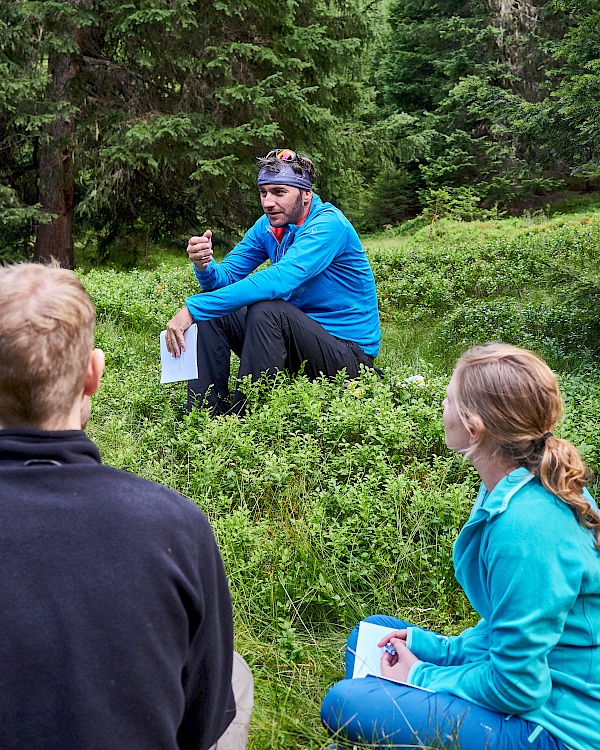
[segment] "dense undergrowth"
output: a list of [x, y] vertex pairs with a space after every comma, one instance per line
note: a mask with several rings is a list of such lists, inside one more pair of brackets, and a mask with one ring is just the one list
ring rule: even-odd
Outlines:
[[[377, 611], [395, 614], [420, 624], [455, 633], [476, 619], [453, 577], [450, 547], [470, 510], [477, 484], [475, 471], [444, 447], [441, 403], [455, 357], [469, 344], [501, 339], [536, 349], [557, 369], [565, 395], [566, 415], [559, 432], [577, 444], [593, 468], [599, 468], [600, 373], [597, 368], [600, 219], [593, 213], [535, 224], [509, 222], [510, 232], [487, 237], [483, 226], [462, 224], [429, 244], [423, 234], [371, 237], [366, 241], [378, 283], [385, 336], [379, 363], [387, 375], [383, 381], [370, 373], [346, 387], [342, 376], [332, 382], [281, 377], [273, 384], [251, 392], [249, 415], [209, 420], [204, 413], [184, 414], [184, 386], [159, 386], [158, 332], [196, 286], [189, 267], [164, 265], [153, 270], [122, 273], [95, 270], [82, 275], [98, 309], [97, 344], [107, 352], [107, 369], [88, 432], [100, 445], [104, 461], [173, 487], [199, 504], [213, 523], [230, 579], [236, 622], [236, 646], [252, 666], [256, 682], [256, 704], [249, 749], [318, 750], [328, 740], [317, 719], [320, 702], [328, 686], [342, 675], [343, 646], [347, 632], [359, 618]], [[406, 382], [415, 373], [425, 377], [422, 383]]]
[[489, 239], [475, 228], [471, 238], [463, 231], [456, 239], [437, 244], [404, 242], [396, 249], [372, 250], [372, 256], [384, 318], [427, 329], [427, 335], [416, 338], [421, 353], [430, 360], [443, 355], [448, 363], [467, 346], [477, 341], [501, 340], [535, 349], [544, 355], [557, 368], [578, 367], [585, 361], [594, 362], [600, 342], [600, 221], [595, 215], [581, 215], [523, 228], [512, 236]]

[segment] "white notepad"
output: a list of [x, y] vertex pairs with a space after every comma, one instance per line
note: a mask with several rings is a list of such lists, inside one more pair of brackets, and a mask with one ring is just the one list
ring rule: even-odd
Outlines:
[[197, 379], [198, 375], [197, 354], [197, 325], [193, 324], [184, 332], [184, 338], [186, 347], [179, 357], [173, 357], [168, 351], [166, 345], [166, 331], [162, 331], [160, 335], [161, 379], [161, 384], [181, 381]]
[[353, 678], [360, 678], [370, 675], [381, 677], [380, 661], [384, 652], [384, 648], [379, 648], [377, 645], [380, 640], [391, 632], [393, 628], [374, 624], [361, 620], [358, 636], [353, 674]]
[[[388, 626], [384, 626], [362, 621], [360, 623], [356, 649], [354, 666], [352, 678], [362, 678], [369, 675], [381, 677], [381, 659], [385, 648], [379, 648], [377, 644], [394, 629]], [[384, 677], [392, 682], [405, 685], [428, 692], [436, 692], [429, 689]]]

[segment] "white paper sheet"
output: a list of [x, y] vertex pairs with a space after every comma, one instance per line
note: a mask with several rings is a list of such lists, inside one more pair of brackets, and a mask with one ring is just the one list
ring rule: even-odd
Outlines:
[[184, 337], [186, 348], [177, 359], [168, 352], [166, 345], [166, 331], [162, 331], [160, 335], [161, 379], [161, 384], [195, 379], [198, 377], [197, 354], [197, 325], [193, 324], [184, 332]]
[[380, 664], [384, 649], [377, 646], [378, 642], [385, 636], [391, 632], [393, 628], [378, 625], [364, 621], [360, 621], [353, 674], [353, 678], [361, 678], [368, 675], [381, 676]]
[[[380, 664], [384, 649], [377, 646], [380, 640], [391, 632], [392, 628], [371, 623], [361, 620], [358, 635], [353, 673], [353, 678], [361, 678], [371, 675], [378, 677], [382, 677]], [[428, 692], [435, 692], [426, 688], [410, 685], [410, 687]], [[399, 684], [409, 684], [398, 680], [393, 680], [387, 677], [383, 679], [388, 679]]]

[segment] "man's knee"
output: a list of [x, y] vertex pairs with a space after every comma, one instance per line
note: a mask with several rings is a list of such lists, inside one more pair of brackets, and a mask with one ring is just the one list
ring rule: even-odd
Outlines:
[[236, 706], [236, 715], [226, 731], [218, 741], [208, 750], [245, 750], [248, 738], [250, 719], [254, 703], [254, 686], [253, 677], [250, 669], [241, 655], [234, 651], [232, 679], [232, 685]]
[[275, 321], [280, 320], [282, 316], [288, 311], [291, 306], [290, 303], [280, 299], [260, 301], [248, 306], [246, 314], [246, 328], [258, 325], [265, 321]]

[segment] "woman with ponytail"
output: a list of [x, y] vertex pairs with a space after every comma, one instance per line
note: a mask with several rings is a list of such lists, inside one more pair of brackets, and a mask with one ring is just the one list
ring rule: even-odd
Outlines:
[[391, 629], [378, 645], [392, 647], [382, 653], [381, 676], [352, 679], [358, 625], [347, 643], [347, 678], [333, 686], [323, 702], [322, 719], [340, 747], [402, 748], [431, 746], [459, 750], [588, 750], [600, 748], [600, 517], [597, 505], [584, 487], [589, 476], [574, 445], [552, 434], [562, 412], [562, 399], [556, 379], [546, 364], [531, 352], [501, 343], [472, 348], [459, 359], [444, 401], [444, 421], [447, 446], [471, 460], [483, 482], [470, 517], [454, 545], [455, 574], [481, 621], [454, 638], [442, 636], [388, 616], [375, 615], [367, 620]]

